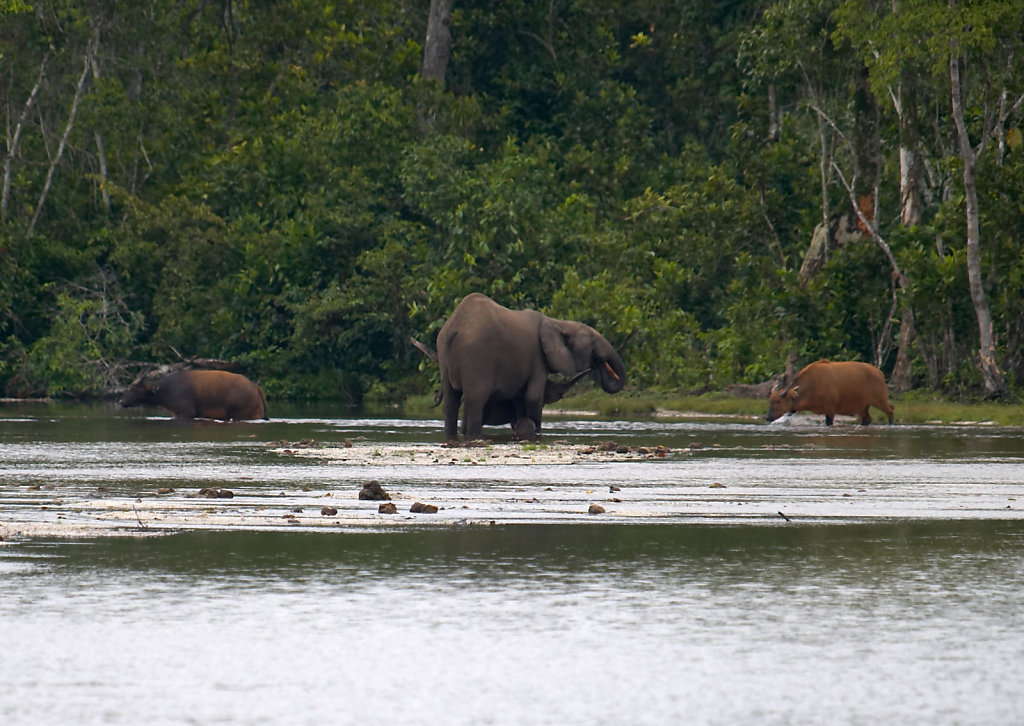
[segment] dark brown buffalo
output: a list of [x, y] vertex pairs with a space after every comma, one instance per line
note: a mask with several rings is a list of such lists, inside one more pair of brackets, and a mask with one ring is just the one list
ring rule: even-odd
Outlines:
[[861, 362], [833, 362], [826, 360], [819, 360], [803, 368], [790, 383], [785, 379], [771, 389], [769, 396], [769, 409], [766, 419], [772, 421], [786, 414], [806, 410], [825, 415], [826, 425], [831, 426], [837, 414], [856, 416], [861, 424], [866, 425], [872, 421], [868, 410], [872, 405], [886, 414], [891, 425], [894, 420], [894, 407], [890, 404], [884, 376], [877, 367]]
[[266, 419], [266, 405], [264, 393], [259, 386], [240, 374], [217, 370], [181, 370], [162, 376], [144, 375], [131, 384], [120, 401], [122, 407], [132, 407], [143, 403], [163, 406], [180, 418], [206, 418], [224, 420], [239, 420]]

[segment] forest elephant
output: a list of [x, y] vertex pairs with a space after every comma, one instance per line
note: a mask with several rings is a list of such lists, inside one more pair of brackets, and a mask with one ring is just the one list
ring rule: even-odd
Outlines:
[[806, 366], [790, 381], [785, 377], [773, 387], [769, 395], [769, 410], [765, 420], [772, 421], [788, 413], [805, 410], [824, 415], [826, 426], [832, 426], [836, 414], [856, 416], [863, 426], [871, 423], [869, 408], [873, 406], [887, 414], [889, 424], [894, 423], [894, 409], [889, 400], [886, 383], [882, 372], [875, 366], [857, 361], [837, 362], [820, 360]]
[[167, 374], [156, 372], [143, 373], [126, 390], [120, 402], [122, 407], [130, 407], [142, 404], [160, 405], [168, 409], [178, 418], [206, 418], [224, 420], [240, 420], [267, 419], [264, 393], [260, 387], [242, 375], [220, 370], [178, 370]]
[[[457, 438], [459, 412], [462, 407], [462, 432], [466, 439], [479, 438], [484, 424], [511, 422], [517, 434], [540, 431], [543, 406], [560, 398], [583, 373], [594, 371], [606, 393], [616, 393], [626, 385], [626, 373], [622, 359], [611, 344], [597, 331], [582, 323], [551, 318], [531, 309], [510, 310], [480, 293], [472, 293], [461, 301], [437, 335], [437, 353], [441, 376], [441, 392], [444, 405], [445, 434], [448, 440]], [[552, 372], [571, 377], [569, 382], [548, 381]]]
[[[515, 438], [519, 440], [531, 439], [536, 433], [537, 429], [535, 422], [525, 415], [525, 402], [522, 395], [509, 399], [490, 399], [485, 405], [483, 416], [483, 425], [496, 426], [510, 424]], [[561, 400], [569, 389], [589, 373], [591, 369], [587, 369], [566, 380], [546, 379], [544, 390], [544, 403], [549, 404]], [[413, 345], [424, 355], [438, 364], [438, 355], [433, 349], [414, 338], [409, 338]], [[442, 401], [442, 393], [438, 390], [435, 401], [435, 406]]]

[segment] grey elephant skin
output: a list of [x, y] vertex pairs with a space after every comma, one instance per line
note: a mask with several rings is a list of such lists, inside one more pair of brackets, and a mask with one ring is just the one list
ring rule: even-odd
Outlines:
[[[537, 427], [534, 421], [524, 415], [525, 405], [521, 395], [514, 399], [490, 399], [485, 406], [483, 414], [483, 424], [494, 426], [510, 424], [515, 438], [521, 440], [531, 439], [537, 433]], [[544, 395], [544, 403], [549, 404], [561, 400], [571, 387], [591, 372], [589, 368], [566, 380], [548, 379], [545, 384]], [[422, 354], [435, 363], [438, 363], [438, 355], [433, 349], [411, 336], [410, 341]], [[438, 389], [434, 406], [442, 402], [442, 392]]]
[[459, 412], [462, 407], [462, 433], [466, 439], [479, 439], [484, 424], [496, 419], [503, 423], [511, 421], [516, 429], [532, 435], [531, 425], [520, 421], [526, 417], [539, 432], [546, 395], [552, 396], [548, 375], [556, 373], [573, 378], [589, 370], [595, 371], [603, 390], [612, 394], [622, 390], [626, 383], [625, 367], [617, 351], [598, 331], [582, 323], [551, 318], [533, 310], [510, 310], [480, 293], [472, 293], [461, 300], [437, 336], [437, 352], [441, 375], [441, 391], [444, 404], [445, 434], [448, 440], [457, 439]]

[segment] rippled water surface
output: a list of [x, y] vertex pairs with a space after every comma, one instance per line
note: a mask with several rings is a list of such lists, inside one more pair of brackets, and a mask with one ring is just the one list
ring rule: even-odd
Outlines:
[[[580, 446], [611, 438], [632, 445], [667, 445], [673, 453], [661, 460], [524, 467], [442, 463], [433, 468], [281, 456], [269, 443], [282, 440], [438, 443], [440, 422], [343, 418], [315, 408], [284, 411], [279, 421], [239, 425], [175, 423], [151, 412], [41, 405], [0, 407], [0, 527], [38, 526], [45, 536], [8, 536], [0, 548], [0, 724], [216, 724], [782, 724], [805, 723], [1015, 724], [1024, 712], [1024, 606], [1024, 524], [1016, 511], [1024, 496], [1024, 439], [1017, 430], [968, 427], [767, 426], [758, 422], [642, 422], [552, 421], [546, 438]], [[382, 481], [403, 505], [415, 498], [447, 507], [430, 519], [406, 514], [379, 523], [376, 511], [358, 510], [353, 492], [370, 477]], [[235, 500], [203, 502], [182, 495], [206, 486], [231, 486]], [[81, 537], [53, 537], [64, 526], [96, 526]], [[164, 527], [159, 519], [179, 505], [188, 518]], [[342, 511], [335, 520], [320, 516], [321, 504], [334, 500]], [[603, 502], [606, 515], [585, 514], [590, 501]], [[167, 486], [179, 492], [161, 499], [154, 490]]]

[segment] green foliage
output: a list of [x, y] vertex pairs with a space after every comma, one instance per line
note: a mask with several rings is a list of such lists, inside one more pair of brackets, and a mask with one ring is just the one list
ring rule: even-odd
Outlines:
[[23, 371], [18, 371], [25, 387], [19, 393], [81, 394], [115, 385], [142, 325], [141, 315], [128, 309], [109, 270], [101, 270], [94, 276], [95, 288], [66, 285], [57, 292], [53, 321], [46, 335], [36, 340], [27, 350]]
[[[127, 382], [134, 361], [175, 359], [177, 354], [229, 358], [245, 364], [272, 397], [328, 398], [356, 404], [434, 391], [438, 368], [411, 348], [410, 335], [429, 344], [462, 295], [478, 290], [511, 307], [528, 307], [595, 326], [623, 353], [632, 391], [719, 391], [732, 382], [760, 382], [784, 369], [787, 356], [880, 359], [889, 371], [906, 309], [913, 310], [917, 337], [909, 353], [912, 378], [923, 387], [968, 396], [977, 390], [977, 325], [967, 285], [960, 166], [950, 135], [948, 63], [954, 37], [962, 56], [968, 121], [975, 144], [1006, 90], [1009, 105], [1024, 76], [1019, 8], [1007, 0], [959, 3], [817, 0], [692, 2], [583, 0], [551, 4], [513, 0], [456, 2], [451, 20], [453, 47], [445, 84], [420, 80], [427, 8], [416, 2], [113, 3], [56, 1], [42, 4], [0, 3], [0, 89], [9, 118], [0, 249], [0, 386], [8, 392], [95, 395]], [[978, 168], [984, 278], [1003, 367], [1013, 383], [1024, 381], [1024, 258], [1021, 247], [1024, 164], [1020, 106], [997, 131]], [[849, 204], [836, 170], [850, 171], [849, 141], [856, 113], [854, 74], [865, 66], [880, 110], [878, 225], [909, 283], [896, 299], [890, 262], [871, 239], [830, 246], [822, 271], [805, 280], [798, 273], [816, 224]], [[921, 222], [912, 228], [900, 224], [900, 145], [909, 139], [924, 161]]]

